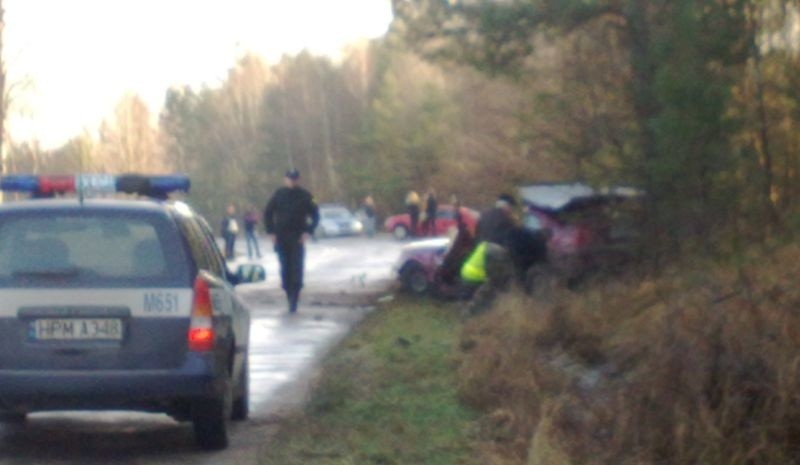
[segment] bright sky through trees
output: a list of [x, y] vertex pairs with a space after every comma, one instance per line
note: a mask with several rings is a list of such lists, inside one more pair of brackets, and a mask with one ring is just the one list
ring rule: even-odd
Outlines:
[[55, 147], [84, 129], [95, 130], [102, 119], [111, 114], [116, 103], [125, 93], [137, 93], [143, 97], [153, 112], [158, 112], [169, 85], [215, 86], [238, 57], [250, 50], [273, 62], [285, 53], [294, 54], [304, 49], [335, 57], [344, 46], [360, 39], [380, 36], [386, 31], [391, 18], [390, 0], [97, 0], [6, 0], [6, 57], [10, 82], [28, 82], [31, 86], [11, 96], [16, 100], [9, 116], [9, 132], [14, 141], [39, 138], [45, 147]]

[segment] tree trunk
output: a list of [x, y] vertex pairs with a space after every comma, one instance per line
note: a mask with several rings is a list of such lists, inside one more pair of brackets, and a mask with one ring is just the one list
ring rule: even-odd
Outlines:
[[[762, 189], [763, 199], [771, 225], [778, 225], [779, 217], [773, 198], [773, 194], [775, 186], [773, 162], [769, 133], [769, 125], [766, 107], [763, 77], [761, 72], [762, 60], [761, 51], [758, 42], [758, 22], [755, 14], [751, 14], [751, 26], [754, 32], [752, 36], [751, 51], [753, 59], [754, 81], [756, 90], [758, 127], [762, 169], [764, 175]], [[761, 21], [765, 20], [762, 15]]]
[[328, 179], [332, 194], [335, 198], [339, 198], [341, 194], [339, 182], [335, 167], [332, 151], [332, 140], [330, 125], [330, 119], [327, 96], [326, 97], [325, 89], [320, 86], [320, 98], [322, 110], [321, 114], [322, 124], [323, 147], [326, 169], [328, 173]]
[[[654, 119], [659, 113], [659, 104], [655, 87], [656, 64], [652, 55], [648, 16], [647, 3], [639, 0], [629, 0], [626, 18], [628, 38], [630, 45], [630, 62], [632, 74], [632, 105], [639, 127], [639, 141], [641, 156], [638, 167], [639, 175], [642, 180], [644, 189], [648, 194], [646, 198], [648, 216], [645, 226], [650, 237], [661, 238], [656, 242], [662, 244], [664, 253], [670, 250], [676, 251], [680, 244], [675, 228], [666, 228], [670, 223], [671, 212], [665, 212], [661, 196], [666, 196], [665, 187], [657, 175], [659, 156], [657, 142], [657, 137], [651, 124]], [[654, 258], [659, 261], [660, 253], [653, 253]]]
[[[3, 52], [4, 20], [4, 10], [2, 0], [0, 0], [0, 175], [7, 173], [7, 155], [5, 149], [5, 123], [7, 110], [6, 87], [6, 69]], [[0, 195], [0, 201], [2, 198], [0, 193]]]

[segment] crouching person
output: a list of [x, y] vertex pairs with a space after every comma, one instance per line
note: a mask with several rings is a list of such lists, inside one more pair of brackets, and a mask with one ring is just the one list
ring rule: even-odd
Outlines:
[[489, 310], [497, 294], [508, 289], [514, 275], [514, 267], [509, 255], [508, 250], [504, 247], [492, 242], [484, 241], [479, 244], [463, 265], [461, 269], [461, 279], [465, 286], [475, 288], [472, 298], [464, 307], [462, 311], [462, 317], [474, 316]]

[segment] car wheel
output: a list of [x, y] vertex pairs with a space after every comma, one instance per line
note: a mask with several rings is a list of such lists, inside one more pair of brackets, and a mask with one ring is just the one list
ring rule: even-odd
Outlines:
[[243, 364], [237, 389], [239, 392], [233, 403], [231, 419], [235, 421], [242, 421], [247, 419], [249, 414], [249, 364], [246, 353], [245, 356], [245, 360]]
[[417, 295], [423, 295], [429, 290], [430, 286], [427, 276], [421, 266], [415, 263], [411, 263], [405, 267], [401, 275], [404, 288], [407, 292]]
[[394, 228], [392, 232], [394, 237], [399, 240], [403, 240], [407, 238], [409, 236], [409, 232], [408, 228], [403, 225], [399, 225]]
[[217, 397], [196, 401], [193, 407], [192, 418], [195, 438], [199, 446], [205, 450], [218, 450], [225, 449], [228, 445], [228, 426], [229, 420], [232, 416], [233, 402], [232, 383], [228, 372], [225, 377], [225, 386], [222, 393]]

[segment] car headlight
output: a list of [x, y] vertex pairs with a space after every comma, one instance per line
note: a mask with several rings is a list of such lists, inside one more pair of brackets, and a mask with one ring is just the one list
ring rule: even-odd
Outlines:
[[352, 229], [357, 232], [361, 232], [363, 229], [363, 225], [360, 221], [356, 220], [352, 222]]

